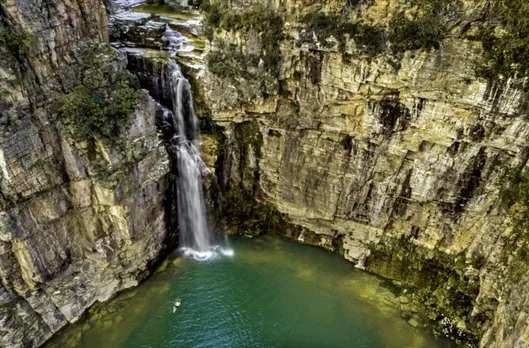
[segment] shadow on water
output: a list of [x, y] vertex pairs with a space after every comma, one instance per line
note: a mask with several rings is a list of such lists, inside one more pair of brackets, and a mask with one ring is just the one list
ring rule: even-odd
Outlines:
[[[319, 249], [296, 244], [272, 235], [250, 240], [235, 237], [231, 242], [236, 254], [232, 257], [221, 257], [204, 262], [172, 256], [163, 262], [151, 278], [136, 288], [121, 294], [110, 302], [96, 306], [84, 320], [60, 332], [46, 347], [243, 347], [418, 347], [454, 347], [449, 341], [435, 339], [428, 333], [410, 325], [400, 317], [398, 300], [388, 288], [382, 286], [379, 278], [357, 270], [352, 265], [335, 254]], [[182, 299], [182, 306], [173, 314], [172, 307], [176, 299]]]

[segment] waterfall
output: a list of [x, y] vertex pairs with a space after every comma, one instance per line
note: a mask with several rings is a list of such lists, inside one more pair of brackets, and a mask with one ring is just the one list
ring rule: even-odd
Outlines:
[[170, 58], [169, 65], [169, 84], [173, 110], [172, 114], [167, 110], [163, 118], [169, 123], [173, 131], [173, 135], [170, 144], [170, 152], [176, 165], [177, 177], [177, 192], [178, 220], [180, 235], [180, 246], [185, 255], [190, 256], [198, 260], [205, 260], [214, 257], [219, 253], [232, 256], [233, 252], [212, 244], [212, 237], [208, 229], [204, 199], [202, 177], [211, 173], [209, 169], [200, 157], [198, 134], [198, 120], [195, 113], [190, 83], [183, 75], [179, 66], [174, 60]]
[[189, 52], [195, 49], [190, 43], [190, 39], [184, 36], [179, 32], [171, 29], [167, 23], [166, 25], [165, 31], [162, 37], [167, 50], [171, 53], [171, 56], [173, 56], [178, 52]]
[[207, 168], [200, 157], [196, 132], [197, 128], [197, 119], [194, 111], [192, 95], [189, 82], [183, 75], [178, 65], [171, 58], [169, 66], [170, 78], [169, 85], [173, 104], [172, 123], [174, 134], [171, 140], [172, 153], [176, 164], [177, 172], [177, 192], [178, 218], [180, 234], [180, 244], [186, 251], [193, 252], [200, 258], [207, 257], [211, 247], [211, 242], [206, 219], [205, 205], [203, 199], [203, 192], [202, 175], [207, 173]]

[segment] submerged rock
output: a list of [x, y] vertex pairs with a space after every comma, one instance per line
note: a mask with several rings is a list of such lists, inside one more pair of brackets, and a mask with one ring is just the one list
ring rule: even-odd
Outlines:
[[411, 326], [416, 328], [417, 327], [419, 326], [419, 321], [417, 317], [412, 317], [412, 318], [408, 320], [408, 322]]
[[406, 304], [410, 303], [410, 299], [407, 296], [401, 295], [398, 299], [401, 304]]

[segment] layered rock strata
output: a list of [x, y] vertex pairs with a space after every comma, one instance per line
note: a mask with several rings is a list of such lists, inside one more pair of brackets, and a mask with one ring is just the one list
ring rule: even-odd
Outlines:
[[[106, 46], [108, 39], [107, 16], [103, 2], [98, 0], [48, 1], [8, 1], [0, 3], [0, 27], [2, 44], [0, 48], [0, 174], [1, 191], [0, 206], [0, 347], [31, 347], [40, 345], [63, 326], [78, 319], [81, 314], [96, 301], [105, 301], [121, 290], [135, 285], [145, 276], [149, 264], [155, 260], [174, 234], [170, 192], [171, 187], [169, 158], [158, 137], [155, 122], [156, 104], [146, 92], [142, 92], [133, 113], [111, 138], [97, 135], [82, 140], [66, 119], [74, 119], [82, 111], [59, 114], [62, 97], [81, 83], [96, 82], [103, 88], [115, 83], [127, 64], [126, 56]], [[92, 50], [100, 65], [93, 71], [85, 56], [86, 46], [103, 49], [97, 54]], [[94, 81], [103, 70], [102, 81]]]
[[[437, 48], [406, 50], [396, 54], [387, 38], [389, 24], [395, 14], [413, 10], [405, 1], [272, 1], [266, 9], [256, 2], [230, 1], [231, 13], [210, 12], [210, 20], [221, 27], [205, 28], [210, 40], [207, 76], [200, 82], [211, 117], [226, 139], [221, 168], [229, 215], [240, 219], [225, 219], [227, 230], [255, 236], [281, 218], [291, 223], [281, 232], [300, 241], [339, 251], [356, 265], [415, 290], [415, 299], [423, 304], [430, 317], [441, 322], [447, 334], [472, 344], [479, 341], [482, 347], [523, 346], [529, 344], [526, 297], [520, 292], [527, 280], [527, 261], [521, 261], [517, 277], [512, 276], [520, 245], [526, 245], [515, 223], [516, 219], [502, 203], [501, 196], [507, 172], [519, 172], [526, 166], [529, 125], [524, 115], [526, 93], [511, 80], [487, 80], [476, 76], [477, 65], [482, 59], [482, 44], [472, 36], [487, 19], [488, 3], [483, 1], [460, 1], [458, 23], [448, 16], [442, 20], [449, 31]], [[352, 28], [382, 35], [382, 45], [375, 47], [363, 37], [353, 40], [317, 30], [332, 27], [325, 16], [307, 26], [306, 15], [315, 14], [337, 14], [363, 24]], [[269, 30], [244, 21], [249, 16], [273, 19]], [[273, 25], [280, 21], [280, 42], [270, 43], [277, 30]], [[270, 62], [270, 54], [281, 54], [280, 63]], [[239, 203], [255, 199], [254, 209]], [[241, 13], [240, 23], [232, 13]], [[227, 15], [232, 22], [222, 22]]]

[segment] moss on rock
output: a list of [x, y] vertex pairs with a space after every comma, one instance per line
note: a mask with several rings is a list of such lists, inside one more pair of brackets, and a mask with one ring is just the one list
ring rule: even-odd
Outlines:
[[512, 285], [519, 283], [529, 272], [529, 172], [516, 170], [511, 170], [505, 175], [503, 188], [501, 192], [501, 201], [507, 215], [511, 216], [514, 220], [514, 229], [512, 234], [506, 244], [506, 251], [503, 255], [503, 262], [506, 266], [505, 275], [506, 282], [503, 284], [506, 289], [512, 288]]
[[395, 239], [371, 246], [371, 254], [366, 261], [366, 269], [371, 272], [396, 281], [402, 286], [411, 290], [415, 301], [423, 306], [423, 311], [433, 320], [440, 322], [444, 333], [463, 343], [473, 344], [480, 336], [483, 325], [490, 313], [481, 312], [478, 316], [475, 312], [476, 300], [479, 290], [479, 269], [482, 265], [481, 258], [477, 257], [469, 260], [465, 258], [464, 254], [450, 255], [436, 249], [429, 249], [415, 244], [411, 241], [406, 239]]

